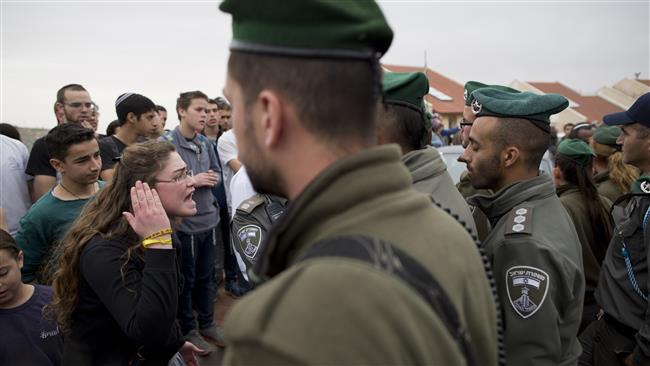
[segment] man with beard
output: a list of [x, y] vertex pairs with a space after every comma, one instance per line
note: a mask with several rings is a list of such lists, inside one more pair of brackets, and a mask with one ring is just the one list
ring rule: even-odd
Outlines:
[[646, 93], [637, 99], [627, 111], [604, 116], [603, 121], [610, 126], [618, 126], [623, 130], [615, 143], [622, 144], [623, 162], [639, 168], [643, 175], [634, 183], [628, 203], [621, 214], [614, 214], [615, 227], [614, 234], [605, 255], [595, 296], [602, 309], [599, 320], [592, 322], [580, 336], [583, 352], [580, 358], [580, 365], [624, 365], [629, 366], [650, 364], [650, 308], [648, 300], [648, 292], [650, 288], [648, 245], [649, 240], [647, 226], [650, 214], [650, 93]]
[[570, 218], [557, 196], [550, 176], [539, 173], [538, 168], [548, 144], [550, 127], [550, 115], [561, 112], [569, 105], [567, 99], [557, 94], [538, 95], [531, 93], [513, 93], [493, 88], [481, 88], [470, 94], [472, 111], [476, 116], [469, 137], [469, 144], [460, 159], [467, 164], [471, 184], [478, 189], [490, 189], [496, 193], [489, 195], [474, 195], [468, 201], [482, 210], [490, 220], [491, 231], [482, 245], [491, 261], [497, 284], [505, 326], [506, 355], [511, 365], [575, 365], [580, 352], [577, 334], [580, 323], [585, 284], [580, 243]]
[[[497, 364], [497, 332], [495, 303], [479, 253], [466, 230], [425, 196], [413, 190], [411, 176], [400, 160], [401, 155], [397, 145], [376, 146], [375, 121], [381, 93], [381, 70], [377, 59], [388, 50], [393, 34], [376, 2], [247, 1], [226, 0], [219, 7], [233, 16], [233, 38], [224, 94], [232, 104], [232, 121], [241, 160], [257, 192], [287, 197], [292, 203], [264, 240], [267, 246], [249, 276], [255, 283], [265, 282], [231, 309], [226, 320], [226, 364], [467, 364]], [[439, 312], [441, 303], [447, 311]]]
[[385, 73], [383, 80], [384, 102], [378, 117], [377, 130], [378, 144], [395, 143], [399, 145], [402, 155], [402, 160], [411, 174], [413, 185], [416, 190], [431, 195], [435, 201], [451, 211], [471, 229], [472, 233], [476, 235], [476, 229], [472, 215], [467, 204], [456, 188], [438, 151], [429, 145], [432, 125], [430, 119], [426, 116], [423, 98], [428, 93], [429, 85], [426, 75], [420, 72], [412, 73]]
[[24, 253], [24, 265], [22, 269], [23, 280], [27, 283], [36, 280], [36, 276], [44, 267], [45, 262], [52, 249], [63, 236], [69, 226], [77, 217], [88, 200], [95, 196], [104, 183], [98, 180], [101, 167], [101, 161], [98, 144], [93, 130], [85, 128], [78, 124], [65, 123], [56, 127], [45, 136], [46, 147], [51, 157], [50, 163], [61, 176], [61, 181], [34, 204], [20, 221], [20, 229], [15, 237], [19, 246]]
[[[60, 117], [63, 123], [75, 123], [80, 124], [90, 119], [92, 110], [94, 106], [89, 94], [83, 86], [78, 84], [71, 84], [61, 87], [57, 92], [56, 102], [54, 107], [57, 118], [57, 123]], [[45, 141], [45, 136], [35, 141], [31, 151], [25, 172], [30, 175], [34, 176], [32, 195], [32, 202], [36, 202], [41, 196], [53, 188], [57, 183], [57, 172], [55, 168], [50, 165], [50, 158]]]

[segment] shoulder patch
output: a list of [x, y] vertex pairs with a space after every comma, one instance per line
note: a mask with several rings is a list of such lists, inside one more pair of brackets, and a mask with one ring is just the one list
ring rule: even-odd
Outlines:
[[533, 208], [528, 206], [517, 206], [512, 209], [506, 219], [505, 228], [505, 235], [522, 234], [532, 235], [532, 228]]
[[239, 243], [240, 248], [242, 252], [247, 257], [252, 260], [258, 252], [260, 245], [262, 241], [262, 231], [259, 225], [251, 225], [244, 226], [238, 230], [237, 235]]
[[238, 206], [237, 210], [249, 214], [257, 207], [263, 203], [264, 203], [264, 199], [261, 195], [257, 194], [245, 200]]
[[550, 286], [550, 277], [546, 272], [536, 267], [524, 266], [513, 266], [506, 271], [505, 278], [505, 283], [509, 301], [516, 313], [525, 319], [532, 316], [542, 307]]

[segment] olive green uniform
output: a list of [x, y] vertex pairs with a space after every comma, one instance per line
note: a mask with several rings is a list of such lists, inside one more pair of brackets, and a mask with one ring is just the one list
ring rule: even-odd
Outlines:
[[409, 173], [401, 162], [399, 151], [393, 144], [365, 151], [339, 160], [316, 177], [293, 202], [269, 234], [266, 250], [256, 267], [259, 277], [273, 277], [240, 301], [227, 316], [225, 329], [228, 343], [224, 363], [233, 364], [387, 364], [462, 365], [464, 361], [436, 313], [413, 289], [395, 277], [361, 262], [343, 258], [322, 258], [295, 262], [299, 256], [320, 240], [341, 235], [364, 235], [389, 242], [415, 258], [437, 279], [455, 307], [472, 340], [478, 358], [483, 366], [497, 363], [496, 322], [496, 307], [478, 251], [464, 228], [443, 211], [434, 206], [427, 197], [413, 190]]
[[452, 179], [447, 171], [447, 168], [438, 151], [431, 147], [412, 151], [403, 156], [402, 160], [411, 174], [414, 188], [420, 192], [431, 194], [436, 202], [447, 208], [454, 214], [458, 215], [461, 220], [466, 223], [471, 230], [476, 234], [476, 228], [472, 214], [465, 200], [455, 187]]
[[581, 349], [576, 336], [581, 319], [585, 282], [583, 272], [581, 248], [578, 237], [569, 216], [559, 201], [549, 176], [542, 174], [535, 178], [513, 184], [492, 195], [477, 195], [470, 198], [470, 203], [478, 206], [489, 218], [492, 228], [488, 236], [483, 243], [486, 253], [491, 260], [504, 316], [506, 352], [508, 363], [514, 365], [575, 365]]
[[[583, 312], [582, 328], [589, 322], [594, 319], [595, 315], [598, 311], [594, 296], [594, 292], [597, 286], [600, 270], [600, 265], [604, 259], [610, 238], [600, 237], [595, 237], [594, 223], [590, 219], [584, 196], [580, 192], [578, 187], [570, 185], [565, 185], [556, 189], [560, 201], [571, 218], [577, 233], [582, 249], [582, 256], [585, 280], [585, 308], [586, 312]], [[608, 213], [612, 203], [606, 198], [601, 196], [601, 204]]]
[[598, 190], [599, 194], [600, 194], [608, 199], [612, 202], [615, 202], [620, 196], [624, 194], [611, 180], [609, 176], [609, 170], [595, 175], [593, 178]]
[[[615, 323], [619, 323], [631, 330], [628, 334], [623, 333], [632, 341], [629, 348], [622, 346], [612, 351], [624, 354], [633, 353], [635, 362], [639, 365], [650, 365], [650, 308], [646, 299], [650, 286], [650, 277], [647, 272], [650, 265], [650, 258], [647, 254], [648, 242], [648, 228], [644, 228], [644, 218], [649, 211], [650, 203], [650, 196], [641, 197], [637, 196], [631, 198], [622, 215], [615, 215], [615, 231], [603, 262], [598, 285], [595, 296], [608, 318]], [[638, 284], [638, 289], [634, 288], [622, 253], [623, 243], [625, 243], [634, 275], [634, 281]]]

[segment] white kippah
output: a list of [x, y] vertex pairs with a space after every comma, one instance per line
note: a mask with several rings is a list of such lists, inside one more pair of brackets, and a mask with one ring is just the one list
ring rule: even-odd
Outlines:
[[121, 95], [117, 98], [115, 104], [116, 109], [121, 103], [131, 96], [135, 94], [136, 93], [125, 93]]

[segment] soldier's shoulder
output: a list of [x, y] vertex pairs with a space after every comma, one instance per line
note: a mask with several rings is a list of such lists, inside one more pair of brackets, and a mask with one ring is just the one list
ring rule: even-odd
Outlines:
[[265, 200], [264, 200], [263, 196], [262, 196], [258, 194], [255, 195], [250, 197], [246, 199], [237, 207], [237, 211], [242, 212], [240, 213], [248, 214], [252, 213], [255, 209], [263, 204]]
[[509, 211], [506, 217], [504, 236], [521, 235], [526, 235], [533, 236], [533, 222], [535, 209], [533, 205], [524, 203], [525, 204], [516, 205]]

